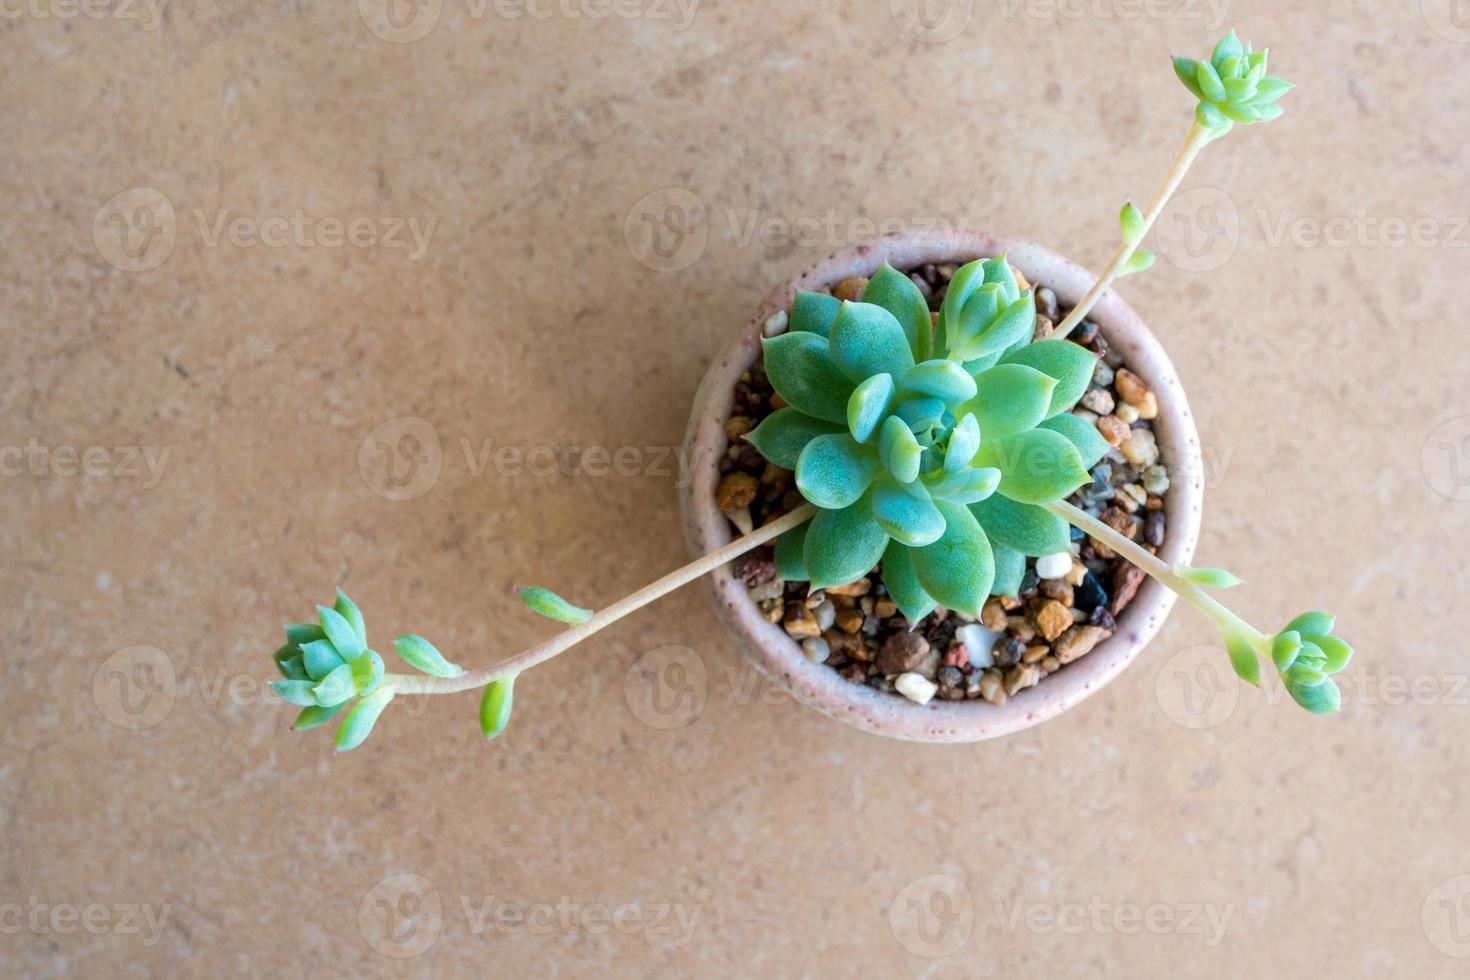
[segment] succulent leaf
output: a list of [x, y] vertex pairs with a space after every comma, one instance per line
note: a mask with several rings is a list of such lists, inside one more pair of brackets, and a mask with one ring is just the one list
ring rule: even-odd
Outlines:
[[930, 357], [933, 333], [931, 316], [927, 302], [917, 286], [911, 279], [885, 262], [879, 272], [872, 277], [863, 293], [863, 301], [883, 308], [893, 315], [905, 332], [915, 361], [923, 361]]
[[384, 685], [361, 699], [350, 709], [339, 728], [336, 737], [336, 748], [338, 752], [348, 751], [362, 744], [370, 734], [382, 712], [393, 698], [394, 693], [391, 687]]
[[301, 706], [311, 706], [317, 703], [313, 692], [317, 682], [310, 680], [289, 679], [285, 680], [274, 681], [270, 684], [276, 694], [289, 703]]
[[326, 634], [318, 623], [310, 623], [308, 624], [294, 624], [285, 626], [285, 631], [288, 644], [294, 646], [300, 646], [306, 643], [325, 638]]
[[812, 417], [793, 408], [782, 408], [771, 414], [745, 437], [767, 460], [779, 467], [789, 470], [795, 469], [802, 450], [814, 438], [843, 431], [839, 425]]
[[813, 333], [824, 338], [829, 336], [831, 326], [841, 308], [841, 301], [830, 295], [812, 292], [798, 292], [791, 311], [788, 330]]
[[1198, 79], [1199, 63], [1193, 59], [1175, 56], [1172, 60], [1175, 72], [1179, 79], [1190, 91], [1196, 98], [1203, 99], [1204, 94], [1199, 85]]
[[912, 550], [894, 540], [887, 548], [882, 558], [882, 571], [885, 584], [892, 599], [911, 624], [916, 624], [937, 607], [937, 601], [924, 590], [913, 569]]
[[871, 515], [871, 496], [867, 496], [851, 506], [840, 510], [820, 510], [810, 522], [804, 544], [804, 560], [812, 587], [816, 589], [848, 584], [860, 578], [879, 562], [891, 539]]
[[[463, 675], [464, 671], [461, 667], [449, 662], [433, 644], [421, 636], [411, 634], [401, 636], [395, 639], [394, 646], [398, 656], [411, 666], [423, 673], [438, 677], [457, 677]], [[525, 592], [533, 590], [521, 590], [521, 597], [524, 602], [526, 598]]]
[[1241, 679], [1254, 686], [1260, 686], [1259, 661], [1255, 650], [1245, 636], [1236, 630], [1223, 630], [1222, 634], [1233, 670]]
[[811, 522], [806, 522], [781, 535], [776, 541], [774, 559], [778, 577], [787, 581], [807, 581], [811, 578], [805, 564], [804, 551], [806, 538]]
[[324, 707], [334, 707], [347, 701], [356, 693], [353, 682], [353, 669], [351, 665], [343, 663], [328, 674], [312, 690], [317, 705]]
[[1048, 503], [1063, 498], [1092, 479], [1078, 451], [1066, 437], [1054, 431], [1036, 428], [1028, 431], [983, 441], [976, 458], [977, 465], [996, 467], [1002, 471], [999, 493], [1019, 502], [1035, 504]]
[[944, 472], [951, 474], [956, 473], [968, 467], [978, 450], [982, 438], [979, 422], [972, 412], [963, 414], [951, 431], [943, 462]]
[[975, 396], [977, 389], [976, 379], [966, 372], [960, 364], [946, 359], [937, 359], [919, 363], [905, 372], [900, 381], [900, 387], [906, 392], [933, 397], [950, 404], [964, 401]]
[[1282, 632], [1295, 631], [1304, 639], [1310, 639], [1330, 634], [1335, 624], [1335, 618], [1327, 612], [1314, 611], [1301, 614], [1295, 618], [1284, 627]]
[[1120, 221], [1125, 242], [1135, 244], [1142, 240], [1146, 230], [1144, 216], [1141, 211], [1131, 200], [1122, 209], [1120, 213]]
[[325, 677], [345, 662], [341, 656], [328, 640], [322, 639], [302, 645], [301, 650], [305, 670], [311, 678], [319, 680]]
[[[810, 441], [800, 455], [795, 472], [797, 485], [804, 497], [819, 507], [840, 510], [856, 502], [870, 486], [878, 470], [878, 460], [873, 450], [858, 443], [847, 433], [818, 436]], [[912, 440], [913, 436], [901, 422], [897, 426]]]
[[1091, 470], [1107, 453], [1110, 448], [1096, 426], [1071, 413], [1063, 412], [1039, 423], [1039, 427], [1057, 432], [1069, 440], [1077, 450], [1085, 468]]
[[1001, 360], [1001, 364], [1018, 364], [1033, 368], [1055, 379], [1057, 383], [1047, 410], [1047, 418], [1071, 409], [1089, 388], [1099, 356], [1079, 345], [1067, 340], [1042, 340], [1007, 354]]
[[298, 715], [292, 727], [292, 731], [307, 731], [325, 724], [333, 718], [345, 707], [346, 702], [330, 707], [323, 707], [319, 705], [306, 706]]
[[[962, 313], [976, 291], [985, 282], [985, 269], [983, 260], [977, 260], [961, 267], [951, 276], [939, 314], [936, 339], [939, 343], [938, 351], [945, 354], [952, 349], [962, 332]], [[1000, 306], [997, 299], [997, 312]]]
[[971, 506], [971, 511], [994, 541], [1023, 555], [1035, 557], [1063, 552], [1070, 548], [1070, 533], [1068, 524], [1045, 508], [1015, 501], [998, 494]]
[[1302, 647], [1301, 635], [1295, 631], [1287, 630], [1277, 635], [1272, 641], [1272, 659], [1278, 671], [1283, 673], [1291, 668], [1300, 654]]
[[1001, 475], [998, 469], [983, 467], [966, 467], [952, 473], [946, 473], [929, 485], [929, 493], [935, 501], [944, 501], [954, 504], [967, 505], [977, 503], [990, 497], [998, 486]]
[[879, 456], [883, 469], [901, 483], [911, 483], [918, 477], [923, 453], [912, 429], [899, 416], [891, 416], [884, 422], [879, 435]]
[[339, 587], [336, 592], [336, 598], [334, 608], [352, 627], [356, 633], [361, 644], [365, 647], [367, 642], [365, 624], [363, 617], [358, 607], [347, 596]]
[[385, 675], [385, 666], [381, 656], [376, 651], [368, 650], [364, 654], [349, 663], [356, 694], [367, 695], [377, 688]]
[[944, 535], [946, 528], [945, 519], [929, 495], [911, 494], [894, 482], [885, 479], [875, 487], [872, 502], [872, 515], [880, 527], [895, 541], [910, 547], [919, 547], [931, 544]]
[[1244, 55], [1245, 49], [1236, 32], [1233, 28], [1216, 46], [1211, 57], [1211, 62], [1218, 65], [1227, 59]]
[[[294, 647], [286, 646], [277, 651], [275, 659], [282, 676], [288, 680], [313, 680], [305, 667], [303, 658]], [[287, 654], [284, 658], [281, 654]]]
[[846, 425], [847, 404], [854, 386], [831, 359], [828, 340], [812, 332], [791, 331], [763, 342], [766, 372], [774, 389], [791, 407], [813, 418], [841, 425]]
[[987, 284], [995, 283], [1001, 286], [1004, 305], [1013, 304], [1021, 295], [1020, 288], [1007, 256], [1005, 254], [983, 261], [984, 276], [983, 281]]
[[332, 644], [345, 660], [352, 660], [361, 655], [366, 646], [355, 630], [343, 616], [334, 609], [323, 606], [318, 606], [321, 627]]
[[982, 373], [976, 379], [978, 393], [959, 410], [973, 414], [986, 442], [1032, 429], [1048, 415], [1057, 384], [1056, 379], [1032, 367], [1020, 364], [1001, 364]]
[[915, 575], [925, 591], [939, 603], [973, 617], [978, 617], [982, 603], [989, 596], [994, 576], [993, 556], [987, 536], [971, 512], [964, 506], [940, 502], [937, 506], [946, 524], [944, 535], [933, 543], [911, 551]]
[[857, 386], [849, 400], [847, 408], [848, 429], [853, 439], [860, 443], [867, 443], [893, 408], [896, 398], [896, 387], [892, 376], [885, 373], [869, 378]]
[[1175, 567], [1175, 571], [1180, 577], [1201, 587], [1215, 589], [1226, 589], [1236, 587], [1242, 583], [1238, 578], [1227, 570], [1215, 568], [1194, 567], [1181, 565]]
[[914, 365], [914, 356], [902, 327], [894, 316], [884, 308], [866, 303], [845, 302], [832, 326], [829, 342], [831, 360], [846, 377], [855, 385], [876, 374], [885, 373], [898, 377]]
[[492, 740], [502, 733], [508, 725], [513, 707], [513, 691], [516, 674], [488, 684], [482, 699], [479, 710], [479, 721], [482, 733], [487, 740]]
[[1000, 544], [992, 536], [990, 540], [995, 571], [995, 575], [991, 588], [991, 594], [997, 596], [1017, 596], [1020, 592], [1026, 569], [1026, 559], [1024, 555]]
[[1317, 669], [1297, 664], [1286, 673], [1285, 682], [1288, 693], [1299, 705], [1314, 714], [1331, 714], [1339, 709], [1341, 696], [1338, 687], [1327, 676]]
[[1345, 669], [1352, 657], [1354, 652], [1351, 646], [1336, 636], [1324, 635], [1316, 638], [1313, 642], [1326, 655], [1321, 670], [1328, 675], [1335, 674]]

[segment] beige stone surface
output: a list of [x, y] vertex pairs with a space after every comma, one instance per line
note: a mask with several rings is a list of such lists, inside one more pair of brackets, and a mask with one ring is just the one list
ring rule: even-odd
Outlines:
[[[1470, 37], [1447, 0], [1390, 4], [1230, 3], [1228, 15], [1299, 86], [1281, 123], [1239, 131], [1206, 152], [1158, 235], [1166, 260], [1122, 288], [1171, 349], [1193, 398], [1212, 468], [1201, 558], [1250, 580], [1233, 598], [1263, 628], [1311, 606], [1332, 607], [1357, 648], [1340, 717], [1321, 720], [1230, 681], [1207, 622], [1183, 608], [1126, 676], [1066, 717], [1002, 742], [956, 748], [893, 744], [829, 722], [754, 678], [697, 588], [681, 592], [522, 679], [511, 729], [491, 747], [477, 735], [473, 694], [394, 707], [364, 749], [334, 758], [328, 733], [289, 734], [290, 709], [259, 702], [279, 628], [343, 585], [364, 607], [375, 646], [412, 629], [467, 664], [486, 664], [549, 634], [507, 591], [529, 581], [602, 605], [683, 560], [667, 453], [707, 360], [772, 283], [884, 223], [949, 222], [1031, 237], [1097, 267], [1112, 249], [1121, 201], [1147, 194], [1185, 132], [1190, 106], [1165, 56], [1202, 53], [1224, 29], [1209, 3], [956, 0], [922, 42], [905, 33], [917, 3], [686, 2], [568, 0], [520, 5], [441, 0], [399, 7], [398, 35], [373, 14], [376, 1], [146, 4], [28, 0], [0, 6], [0, 342], [0, 555], [0, 972], [7, 976], [421, 975], [1442, 976], [1464, 972], [1470, 944], [1470, 848], [1464, 822], [1470, 727], [1464, 623], [1470, 451], [1465, 335]], [[627, 450], [622, 471], [546, 464], [561, 444]]]

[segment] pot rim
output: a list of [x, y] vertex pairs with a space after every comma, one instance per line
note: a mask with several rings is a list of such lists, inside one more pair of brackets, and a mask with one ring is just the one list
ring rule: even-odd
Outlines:
[[[973, 742], [1012, 734], [1053, 718], [1083, 701], [1119, 675], [1159, 631], [1177, 596], [1149, 577], [1119, 619], [1115, 633], [1085, 656], [997, 706], [983, 700], [931, 701], [927, 706], [842, 679], [830, 666], [810, 663], [780, 625], [768, 623], [727, 564], [706, 576], [720, 616], [756, 669], [777, 681], [805, 705], [866, 731], [898, 739], [927, 742]], [[719, 460], [729, 446], [723, 426], [732, 411], [734, 383], [759, 355], [763, 326], [776, 313], [789, 310], [797, 290], [822, 289], [850, 276], [870, 276], [885, 262], [905, 270], [927, 263], [963, 262], [1003, 254], [1030, 282], [1051, 287], [1063, 307], [1076, 305], [1097, 276], [1046, 248], [1023, 239], [972, 232], [947, 230], [887, 236], [877, 241], [843, 249], [775, 288], [736, 332], [709, 369], [696, 393], [685, 443], [691, 476], [680, 492], [686, 539], [695, 555], [704, 555], [732, 541], [732, 529], [714, 502]], [[1169, 530], [1158, 556], [1171, 564], [1187, 563], [1195, 551], [1202, 514], [1203, 480], [1199, 439], [1180, 379], [1166, 352], [1138, 315], [1110, 289], [1088, 315], [1132, 370], [1152, 386], [1160, 406], [1153, 430], [1172, 482], [1164, 498]]]

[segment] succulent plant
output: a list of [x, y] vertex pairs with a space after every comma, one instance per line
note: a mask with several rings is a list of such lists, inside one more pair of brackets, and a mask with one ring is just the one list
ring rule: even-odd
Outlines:
[[1065, 551], [1070, 541], [1066, 523], [1038, 506], [1064, 497], [1090, 479], [1088, 471], [1108, 448], [1096, 430], [1067, 413], [1088, 387], [1097, 356], [1070, 341], [1032, 341], [1037, 318], [1032, 293], [1022, 289], [1004, 256], [972, 262], [955, 272], [936, 320], [915, 283], [887, 264], [870, 280], [861, 302], [842, 302], [821, 293], [801, 293], [793, 305], [788, 332], [764, 342], [766, 372], [786, 404], [746, 437], [772, 464], [794, 470], [799, 492], [820, 509], [812, 522], [784, 535], [777, 543], [778, 573], [787, 580], [810, 580], [814, 589], [846, 584], [868, 573], [881, 560], [891, 596], [914, 623], [941, 604], [975, 616], [988, 595], [1016, 592], [1027, 557]]
[[939, 314], [933, 316], [916, 284], [886, 264], [869, 282], [860, 303], [808, 291], [796, 295], [785, 333], [764, 342], [766, 373], [785, 404], [746, 437], [769, 462], [792, 471], [806, 503], [594, 613], [542, 588], [516, 589], [526, 608], [569, 628], [511, 658], [467, 673], [448, 661], [422, 636], [400, 636], [394, 647], [419, 675], [386, 674], [381, 656], [369, 649], [361, 613], [340, 590], [334, 608], [319, 607], [319, 623], [286, 627], [288, 641], [275, 654], [280, 697], [303, 707], [295, 729], [316, 728], [348, 709], [336, 738], [339, 751], [364, 741], [383, 710], [397, 694], [450, 694], [483, 688], [478, 720], [487, 740], [501, 735], [510, 719], [516, 678], [671, 591], [773, 540], [779, 576], [825, 588], [851, 583], [880, 563], [889, 596], [915, 624], [940, 604], [975, 617], [989, 595], [1016, 595], [1029, 557], [1070, 553], [1072, 527], [1083, 531], [1182, 597], [1216, 624], [1235, 673], [1258, 685], [1261, 659], [1271, 660], [1292, 699], [1315, 714], [1337, 711], [1341, 695], [1331, 679], [1353, 656], [1326, 613], [1304, 613], [1274, 636], [1253, 628], [1209, 593], [1239, 584], [1228, 571], [1171, 564], [1066, 500], [1109, 449], [1098, 430], [1068, 411], [1087, 390], [1097, 357], [1066, 339], [1117, 279], [1151, 268], [1156, 255], [1140, 247], [1197, 154], [1239, 122], [1266, 122], [1282, 114], [1275, 101], [1292, 86], [1266, 74], [1267, 54], [1251, 52], [1231, 31], [1206, 62], [1174, 58], [1175, 72], [1200, 102], [1185, 142], [1145, 209], [1129, 202], [1119, 214], [1123, 239], [1108, 266], [1047, 339], [1035, 341], [1035, 300], [1003, 255], [972, 262], [953, 273]]
[[1209, 61], [1177, 57], [1172, 60], [1179, 79], [1200, 101], [1196, 111], [1197, 122], [1221, 136], [1236, 124], [1272, 121], [1284, 112], [1277, 100], [1293, 88], [1292, 84], [1278, 77], [1267, 76], [1268, 51], [1252, 52], [1249, 44], [1243, 44], [1233, 30], [1216, 45]]
[[[273, 656], [283, 679], [272, 682], [272, 687], [283, 700], [303, 707], [293, 727], [300, 732], [325, 725], [354, 700], [337, 732], [338, 751], [353, 749], [368, 737], [379, 715], [395, 696], [395, 687], [380, 654], [368, 648], [365, 623], [359, 608], [339, 588], [333, 608], [318, 606], [318, 623], [286, 625], [286, 642]], [[395, 639], [395, 649], [406, 663], [431, 676], [449, 678], [461, 676], [465, 671], [446, 660], [427, 640], [412, 634]]]

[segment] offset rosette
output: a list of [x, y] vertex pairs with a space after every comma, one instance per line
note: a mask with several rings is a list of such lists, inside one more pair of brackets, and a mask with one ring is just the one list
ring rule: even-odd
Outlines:
[[968, 264], [954, 273], [936, 322], [916, 284], [886, 264], [869, 282], [862, 302], [842, 302], [820, 293], [799, 293], [791, 312], [789, 332], [764, 342], [765, 366], [772, 385], [788, 406], [775, 412], [746, 437], [772, 464], [794, 470], [800, 493], [820, 510], [814, 519], [777, 540], [778, 572], [787, 580], [809, 580], [815, 589], [847, 584], [882, 562], [889, 594], [912, 622], [941, 605], [975, 616], [988, 595], [1018, 592], [1026, 558], [1068, 550], [1070, 538], [1066, 523], [1039, 505], [1064, 498], [1090, 479], [1088, 471], [1108, 449], [1095, 428], [1067, 413], [1089, 385], [1097, 355], [1069, 341], [1033, 341], [1036, 319], [1033, 294], [1022, 290], [1004, 256]]
[[1268, 122], [1277, 118], [1284, 112], [1276, 101], [1293, 88], [1292, 84], [1278, 77], [1267, 76], [1268, 51], [1252, 52], [1249, 45], [1243, 45], [1233, 30], [1216, 46], [1210, 59], [1205, 61], [1176, 57], [1172, 60], [1179, 80], [1200, 100], [1196, 113], [1197, 122], [1222, 135], [1238, 123]]

